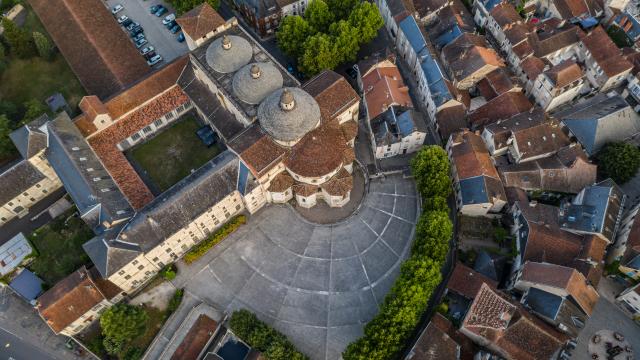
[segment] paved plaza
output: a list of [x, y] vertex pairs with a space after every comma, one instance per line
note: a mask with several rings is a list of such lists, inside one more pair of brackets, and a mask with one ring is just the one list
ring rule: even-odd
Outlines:
[[288, 205], [270, 205], [249, 218], [248, 223], [197, 262], [189, 266], [179, 262], [179, 276], [173, 281], [176, 286], [185, 288], [193, 296], [226, 312], [241, 308], [247, 308], [253, 311], [262, 319], [289, 337], [299, 349], [314, 359], [338, 359], [347, 344], [362, 335], [363, 327], [378, 311], [378, 307], [399, 273], [400, 264], [408, 256], [418, 209], [414, 182], [399, 176], [373, 180], [360, 210], [344, 221], [330, 225], [313, 224], [305, 220]]

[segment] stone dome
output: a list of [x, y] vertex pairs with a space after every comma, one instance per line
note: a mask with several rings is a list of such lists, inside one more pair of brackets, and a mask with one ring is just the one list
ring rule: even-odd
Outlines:
[[290, 142], [299, 140], [307, 133], [315, 128], [319, 125], [321, 116], [319, 106], [312, 96], [300, 88], [283, 88], [275, 91], [268, 96], [260, 105], [258, 109], [258, 117], [261, 127], [271, 136], [276, 140], [284, 142]]
[[234, 35], [224, 35], [223, 37], [219, 37], [210, 44], [206, 52], [206, 63], [214, 70], [221, 73], [231, 73], [236, 71], [251, 61], [253, 53], [251, 44], [244, 38]]
[[241, 100], [249, 104], [258, 104], [270, 94], [283, 86], [283, 78], [281, 73], [272, 63], [253, 63], [244, 66], [234, 74], [232, 86], [234, 94]]

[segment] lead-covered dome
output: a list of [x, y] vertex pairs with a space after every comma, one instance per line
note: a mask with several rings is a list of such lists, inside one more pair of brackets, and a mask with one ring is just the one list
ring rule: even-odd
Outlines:
[[251, 44], [245, 39], [235, 35], [226, 35], [216, 39], [210, 44], [206, 52], [206, 63], [214, 70], [221, 73], [229, 73], [234, 72], [250, 62], [253, 54]]
[[258, 104], [270, 94], [283, 86], [283, 78], [281, 73], [272, 63], [254, 63], [246, 65], [236, 72], [234, 76], [232, 85], [234, 94], [241, 100], [249, 104]]
[[271, 136], [276, 140], [283, 142], [291, 142], [296, 141], [303, 137], [304, 135], [318, 126], [320, 122], [320, 110], [318, 104], [312, 96], [300, 88], [284, 88], [275, 91], [264, 100], [260, 105], [258, 109], [258, 117], [261, 127]]

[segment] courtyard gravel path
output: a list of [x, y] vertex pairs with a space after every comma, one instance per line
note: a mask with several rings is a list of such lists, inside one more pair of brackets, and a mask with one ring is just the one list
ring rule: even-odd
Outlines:
[[176, 286], [185, 288], [191, 295], [227, 313], [240, 308], [247, 308], [253, 311], [263, 320], [288, 336], [299, 349], [314, 359], [338, 359], [347, 344], [362, 335], [363, 327], [378, 311], [378, 307], [399, 273], [401, 263], [408, 256], [418, 211], [416, 194], [413, 181], [395, 176], [372, 181], [363, 205], [358, 212], [346, 220], [332, 225], [318, 225], [307, 222], [289, 206], [270, 205], [250, 217], [248, 223], [197, 262], [189, 266], [179, 262], [179, 275], [174, 282]]

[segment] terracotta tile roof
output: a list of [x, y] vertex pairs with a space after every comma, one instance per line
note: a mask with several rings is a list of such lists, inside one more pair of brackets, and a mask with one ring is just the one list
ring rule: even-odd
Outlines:
[[88, 96], [83, 98], [80, 103], [80, 107], [84, 114], [74, 120], [76, 125], [86, 137], [92, 134], [97, 130], [93, 123], [96, 115], [108, 113], [113, 121], [117, 121], [122, 117], [167, 90], [175, 86], [177, 80], [180, 74], [188, 62], [188, 57], [184, 56], [145, 78], [129, 88], [113, 96], [102, 103], [94, 96]]
[[196, 40], [215, 30], [226, 23], [224, 19], [209, 5], [205, 2], [179, 17], [176, 21], [182, 29], [182, 31], [192, 39]]
[[439, 313], [436, 312], [431, 319], [431, 323], [437, 328], [451, 337], [455, 342], [461, 346], [461, 351], [460, 358], [463, 360], [472, 360], [476, 352], [475, 350], [476, 346], [470, 339], [459, 331], [449, 320]]
[[257, 123], [248, 128], [227, 144], [229, 148], [238, 154], [246, 165], [251, 169], [255, 176], [260, 177], [283, 160], [288, 153], [289, 150], [275, 143], [261, 128]]
[[499, 68], [489, 73], [481, 80], [476, 85], [480, 93], [487, 101], [497, 97], [497, 96], [513, 89], [516, 84], [513, 83], [507, 71], [503, 68]]
[[356, 159], [354, 148], [350, 147], [348, 147], [344, 150], [343, 154], [344, 156], [343, 160], [343, 164], [346, 165], [353, 163]]
[[420, 17], [423, 17], [429, 15], [433, 12], [447, 5], [448, 1], [446, 0], [413, 0], [413, 7]]
[[633, 68], [633, 64], [632, 64], [622, 56], [621, 50], [616, 46], [606, 32], [601, 26], [597, 26], [588, 34], [582, 39], [584, 46], [590, 51], [591, 55], [608, 77], [612, 77]]
[[493, 342], [497, 341], [501, 337], [502, 337], [517, 309], [505, 296], [491, 289], [488, 285], [482, 284], [467, 313], [461, 327], [466, 330], [483, 337]]
[[529, 40], [534, 51], [535, 56], [540, 57], [544, 57], [579, 42], [582, 31], [579, 27], [572, 24], [567, 24], [563, 25], [557, 21], [551, 20], [547, 20], [538, 26], [536, 32], [529, 34]]
[[461, 81], [472, 75], [486, 66], [501, 67], [505, 66], [503, 59], [486, 43], [484, 37], [470, 33], [464, 33], [442, 48], [442, 57], [444, 61], [448, 66], [450, 72], [457, 81]]
[[429, 360], [452, 359], [458, 359], [460, 354], [460, 345], [446, 333], [446, 331], [439, 328], [433, 320], [427, 325], [427, 326], [411, 349], [411, 355], [407, 356], [407, 359], [412, 360]]
[[530, 127], [516, 130], [512, 132], [513, 143], [517, 148], [521, 156], [521, 161], [538, 156], [550, 153], [554, 153], [560, 149], [567, 146], [571, 143], [569, 138], [562, 130], [561, 124], [556, 119], [548, 119], [537, 125]]
[[378, 67], [362, 78], [369, 115], [372, 120], [383, 112], [391, 105], [399, 105], [409, 107], [413, 107], [408, 88], [405, 84], [397, 67], [395, 65], [386, 67]]
[[481, 137], [468, 130], [465, 130], [452, 135], [452, 141], [453, 145], [451, 148], [452, 156], [452, 160], [455, 166], [459, 180], [484, 175], [498, 179], [500, 178], [490, 156]]
[[529, 23], [515, 23], [517, 24], [512, 24], [505, 29], [504, 32], [506, 37], [513, 46], [518, 44], [523, 41], [527, 39], [527, 35], [533, 30], [533, 24]]
[[566, 60], [546, 71], [545, 73], [554, 85], [558, 88], [562, 88], [570, 84], [583, 78], [584, 74], [582, 68], [573, 60]]
[[350, 120], [340, 125], [343, 133], [345, 140], [349, 141], [353, 139], [357, 136], [358, 130], [358, 123], [355, 121]]
[[571, 296], [587, 315], [591, 316], [594, 308], [599, 298], [597, 291], [587, 283], [587, 280], [583, 274], [572, 268], [553, 264], [532, 262], [528, 261], [523, 266], [521, 277], [519, 281], [529, 282], [535, 287], [542, 285], [564, 290]]
[[342, 165], [343, 159], [343, 153], [347, 146], [346, 141], [339, 126], [336, 121], [332, 121], [315, 129], [308, 133], [292, 148], [286, 161], [287, 167], [294, 173], [306, 177], [320, 177], [329, 173], [335, 170]]
[[465, 107], [462, 105], [458, 105], [454, 106], [448, 106], [440, 110], [436, 115], [436, 121], [438, 125], [438, 131], [443, 139], [447, 139], [453, 133], [461, 129], [469, 127], [467, 120], [467, 113]]
[[494, 123], [485, 126], [485, 130], [493, 135], [493, 145], [496, 150], [508, 146], [507, 142], [511, 137], [513, 133], [516, 133], [524, 129], [538, 125], [545, 120], [545, 113], [543, 109], [537, 106], [533, 106], [532, 111], [529, 111], [517, 114], [505, 120], [500, 120]]
[[43, 318], [56, 334], [64, 329], [95, 306], [107, 298], [101, 291], [86, 268], [82, 267], [56, 284], [37, 299], [38, 303], [36, 307]]
[[307, 197], [314, 194], [318, 192], [319, 187], [318, 186], [304, 183], [297, 183], [293, 185], [293, 190], [296, 195], [301, 195], [299, 196]]
[[594, 0], [554, 0], [553, 2], [556, 8], [560, 14], [565, 20], [569, 20], [578, 17], [598, 16], [603, 10], [602, 6], [598, 2]]
[[302, 89], [306, 91], [312, 95], [318, 103], [323, 121], [329, 121], [356, 103], [360, 101], [360, 98], [354, 89], [349, 84], [344, 77], [330, 70], [325, 70], [302, 85]]
[[579, 255], [582, 248], [582, 237], [578, 235], [560, 229], [551, 225], [541, 225], [534, 223], [529, 223], [529, 232], [526, 245], [523, 255], [523, 260], [526, 261], [548, 262], [553, 264], [564, 265], [570, 264]]
[[626, 47], [622, 50], [623, 55], [633, 66], [633, 71], [632, 69], [633, 74], [638, 74], [640, 71], [640, 52], [639, 52], [632, 48]]
[[105, 5], [99, 0], [32, 0], [30, 4], [40, 19], [55, 43], [88, 93], [103, 99], [121, 90], [150, 72], [150, 68], [114, 19]]
[[196, 359], [207, 344], [209, 340], [213, 335], [218, 327], [218, 323], [214, 320], [203, 314], [198, 317], [198, 318], [187, 333], [181, 343], [171, 357], [171, 360]]
[[547, 225], [555, 227], [558, 227], [559, 209], [558, 207], [535, 202], [518, 202], [516, 204], [526, 221], [543, 225]]
[[585, 235], [585, 239], [580, 258], [586, 259], [590, 259], [596, 262], [600, 262], [604, 259], [607, 245], [608, 245], [606, 240], [596, 235]]
[[529, 39], [525, 40], [527, 41], [523, 41], [514, 46], [513, 47], [512, 49], [515, 55], [520, 59], [524, 59], [531, 55], [533, 55], [534, 51], [534, 49], [532, 45], [532, 41]]
[[516, 91], [510, 91], [498, 96], [470, 113], [469, 118], [472, 127], [477, 128], [501, 120], [507, 119], [515, 115], [529, 110], [533, 108], [533, 105], [522, 92]]
[[493, 8], [490, 12], [491, 15], [498, 24], [503, 29], [508, 25], [518, 22], [523, 21], [522, 17], [517, 12], [512, 4], [508, 2], [501, 2]]
[[140, 209], [154, 198], [151, 192], [147, 187], [123, 154], [116, 145], [178, 106], [188, 103], [189, 99], [177, 85], [121, 119], [109, 127], [89, 138], [88, 141], [91, 146], [134, 209]]
[[269, 192], [281, 193], [285, 191], [293, 186], [294, 182], [293, 178], [285, 171], [280, 173], [272, 180], [268, 189]]
[[[497, 341], [497, 345], [513, 359], [524, 360], [528, 360], [551, 359], [555, 353], [559, 351], [567, 339], [564, 335], [559, 333], [540, 321], [536, 321], [533, 317], [522, 315], [514, 323], [510, 325], [504, 336]], [[526, 310], [519, 310], [524, 313]]]
[[482, 285], [485, 284], [491, 288], [496, 289], [498, 284], [497, 282], [489, 278], [458, 262], [456, 264], [447, 284], [447, 289], [472, 300], [478, 293]]
[[330, 195], [335, 196], [340, 196], [345, 197], [353, 188], [353, 176], [346, 170], [343, 167], [340, 171], [326, 182], [320, 185], [321, 188]]

